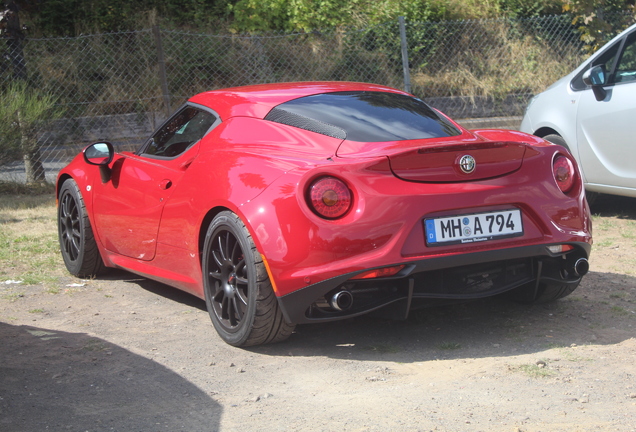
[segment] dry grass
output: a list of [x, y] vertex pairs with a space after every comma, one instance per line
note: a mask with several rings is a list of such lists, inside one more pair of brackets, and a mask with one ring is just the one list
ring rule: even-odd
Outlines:
[[26, 284], [44, 283], [55, 280], [65, 274], [58, 245], [55, 201], [53, 195], [39, 195], [33, 196], [15, 195], [2, 195], [0, 206], [0, 282], [11, 280], [19, 280]]
[[458, 46], [466, 47], [448, 54], [448, 61], [441, 70], [425, 66], [415, 71], [412, 76], [413, 88], [425, 90], [427, 95], [444, 96], [487, 96], [497, 98], [520, 93], [537, 94], [558, 79], [571, 71], [583, 59], [579, 53], [573, 53], [564, 57], [532, 36], [521, 36], [511, 33], [511, 28], [502, 23], [491, 23], [490, 27], [482, 29], [485, 33], [478, 38], [483, 45], [481, 49], [471, 44], [474, 34], [464, 34], [461, 40], [453, 42]]

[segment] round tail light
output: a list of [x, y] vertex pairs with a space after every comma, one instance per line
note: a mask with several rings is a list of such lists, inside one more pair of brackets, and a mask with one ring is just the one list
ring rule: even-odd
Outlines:
[[345, 215], [351, 207], [352, 203], [352, 196], [350, 190], [343, 181], [331, 176], [319, 178], [312, 182], [308, 190], [308, 199], [310, 207], [317, 215], [327, 219], [336, 219]]
[[570, 159], [562, 155], [558, 155], [554, 160], [553, 165], [553, 171], [554, 177], [560, 189], [563, 193], [569, 192], [572, 188], [574, 184], [575, 178], [575, 172], [574, 167]]

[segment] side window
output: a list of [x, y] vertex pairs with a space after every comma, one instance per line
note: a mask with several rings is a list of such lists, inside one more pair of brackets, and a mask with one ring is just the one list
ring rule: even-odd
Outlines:
[[607, 72], [611, 71], [617, 53], [620, 46], [620, 41], [615, 43], [612, 47], [603, 54], [596, 59], [594, 61], [590, 66], [591, 67], [599, 65], [602, 65]]
[[186, 107], [178, 112], [153, 135], [143, 152], [143, 154], [166, 157], [174, 157], [179, 155], [202, 138], [214, 123], [217, 119], [214, 115], [206, 111], [191, 107]]
[[606, 73], [606, 75], [609, 74], [612, 69], [621, 41], [619, 40], [603, 53], [592, 62], [590, 62], [587, 68], [583, 70], [572, 80], [571, 85], [572, 90], [584, 90], [588, 88], [586, 84], [582, 81], [582, 76], [586, 70], [594, 66], [601, 65]]
[[629, 35], [626, 41], [625, 47], [616, 69], [615, 78], [615, 83], [624, 82], [629, 82], [636, 81], [636, 32], [634, 32], [630, 35]]

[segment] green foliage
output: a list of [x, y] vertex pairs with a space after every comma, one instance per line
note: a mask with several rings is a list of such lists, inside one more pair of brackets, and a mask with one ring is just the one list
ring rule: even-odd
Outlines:
[[262, 31], [305, 31], [342, 27], [361, 27], [395, 20], [400, 15], [413, 22], [502, 17], [525, 17], [558, 12], [561, 8], [562, 0], [321, 0], [188, 0], [137, 0], [133, 2], [126, 0], [51, 0], [34, 2], [27, 0], [18, 1], [28, 13], [26, 22], [31, 26], [31, 35], [58, 36], [72, 36], [82, 33], [109, 32], [146, 28], [153, 24], [160, 23], [165, 27], [203, 30], [212, 27], [218, 29], [220, 23], [231, 23], [232, 30], [239, 33]]
[[0, 107], [0, 165], [14, 161], [24, 154], [34, 151], [37, 147], [37, 132], [44, 122], [60, 116], [61, 112], [55, 105], [57, 99], [51, 93], [41, 92], [36, 89], [30, 88], [25, 82], [12, 82], [0, 95], [1, 102]]
[[32, 4], [26, 0], [18, 1], [28, 13], [30, 20], [31, 34], [50, 36], [74, 36], [80, 33], [107, 32], [130, 30], [151, 26], [158, 17], [163, 25], [170, 27], [190, 27], [205, 28], [220, 20], [227, 18], [228, 8], [238, 0], [190, 0], [186, 2], [179, 0], [49, 0]]
[[560, 13], [562, 8], [562, 2], [558, 0], [504, 0], [500, 2], [502, 14], [510, 18], [523, 17], [529, 17], [555, 14]]
[[634, 0], [564, 0], [563, 11], [573, 15], [573, 25], [576, 25], [581, 34], [581, 39], [585, 42], [589, 52], [594, 52], [607, 42], [621, 30], [634, 23], [636, 16], [636, 6]]
[[239, 0], [230, 10], [234, 20], [232, 24], [233, 29], [239, 32], [248, 31], [309, 31], [319, 29], [348, 26], [362, 27], [396, 20], [398, 16], [404, 16], [408, 21], [415, 22], [437, 21], [451, 19], [493, 18], [502, 16], [513, 17], [528, 17], [560, 11], [561, 7], [560, 0], [416, 0], [272, 0]]
[[250, 31], [308, 31], [339, 27], [366, 26], [394, 20], [399, 16], [405, 16], [408, 20], [419, 21], [443, 19], [445, 7], [439, 1], [421, 0], [401, 1], [395, 0], [241, 0], [229, 8], [233, 17], [232, 27], [236, 32]]
[[277, 30], [289, 30], [288, 25], [289, 18], [287, 13], [289, 0], [239, 0], [236, 4], [229, 7], [234, 16], [233, 29], [240, 32], [248, 31]]

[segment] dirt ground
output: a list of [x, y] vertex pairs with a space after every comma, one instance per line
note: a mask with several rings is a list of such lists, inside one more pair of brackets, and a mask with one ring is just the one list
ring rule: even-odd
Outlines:
[[285, 343], [246, 349], [229, 347], [218, 338], [206, 313], [204, 302], [172, 288], [116, 270], [95, 281], [60, 277], [54, 287], [0, 282], [0, 431], [443, 431], [636, 431], [636, 200], [602, 196], [593, 207], [595, 244], [591, 259], [591, 271], [574, 294], [550, 305], [529, 306], [493, 299], [422, 310], [412, 314], [406, 322], [365, 317], [331, 324], [301, 326]]

